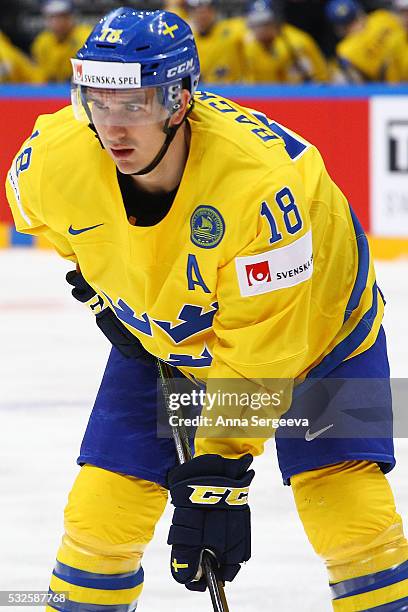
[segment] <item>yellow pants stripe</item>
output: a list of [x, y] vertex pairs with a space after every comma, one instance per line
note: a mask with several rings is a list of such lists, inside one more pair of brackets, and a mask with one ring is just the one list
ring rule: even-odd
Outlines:
[[[395, 602], [408, 597], [408, 579], [386, 587], [377, 589], [364, 593], [342, 599], [333, 600], [333, 607], [336, 612], [351, 612], [364, 611], [379, 608], [381, 611], [381, 606]], [[399, 610], [396, 607], [396, 612]]]
[[69, 592], [69, 600], [90, 604], [112, 605], [123, 604], [129, 604], [138, 598], [143, 588], [143, 583], [133, 588], [116, 590], [96, 589], [74, 585], [57, 577], [52, 574], [50, 585], [51, 591], [62, 591]]

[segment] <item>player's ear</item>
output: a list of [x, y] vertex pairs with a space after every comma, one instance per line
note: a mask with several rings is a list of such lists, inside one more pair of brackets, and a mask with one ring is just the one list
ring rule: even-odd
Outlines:
[[187, 111], [190, 102], [191, 96], [190, 92], [186, 89], [183, 89], [181, 94], [180, 107], [172, 116], [170, 120], [170, 125], [177, 125], [181, 123]]

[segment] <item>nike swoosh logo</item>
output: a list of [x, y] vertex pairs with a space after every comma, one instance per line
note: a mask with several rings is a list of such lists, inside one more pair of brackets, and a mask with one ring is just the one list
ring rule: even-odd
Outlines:
[[313, 433], [310, 433], [310, 429], [307, 430], [305, 434], [305, 439], [308, 443], [309, 442], [313, 440], [332, 427], [335, 424], [331, 424]]
[[94, 229], [103, 225], [103, 223], [79, 229], [74, 229], [71, 224], [68, 230], [68, 232], [72, 235], [78, 235], [90, 230]]

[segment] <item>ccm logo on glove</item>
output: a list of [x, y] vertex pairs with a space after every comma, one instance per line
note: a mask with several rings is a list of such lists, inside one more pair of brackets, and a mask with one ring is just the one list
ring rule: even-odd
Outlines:
[[[211, 487], [199, 485], [188, 485], [193, 491], [189, 498], [192, 503], [199, 504], [213, 505], [218, 503], [222, 500], [227, 504], [232, 506], [243, 505], [247, 504], [248, 502], [249, 487], [238, 488], [222, 487]], [[226, 492], [229, 495], [224, 499]]]
[[218, 579], [224, 581], [232, 581], [240, 569], [242, 563], [248, 561], [251, 555], [250, 514], [248, 503], [248, 491], [255, 472], [249, 468], [253, 459], [252, 455], [248, 454], [238, 459], [231, 459], [212, 454], [195, 457], [189, 461], [172, 469], [168, 475], [168, 485], [175, 508], [171, 527], [169, 532], [168, 543], [172, 546], [170, 566], [174, 580], [183, 584], [190, 590], [202, 591], [206, 590], [206, 579], [199, 573], [203, 550], [211, 552], [214, 558], [215, 572]]

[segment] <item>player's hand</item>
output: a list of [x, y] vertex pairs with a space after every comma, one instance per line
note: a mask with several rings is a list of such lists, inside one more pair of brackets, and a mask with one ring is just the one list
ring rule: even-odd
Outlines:
[[215, 558], [215, 571], [217, 578], [223, 581], [232, 581], [240, 569], [240, 564], [251, 557], [250, 512], [248, 504], [248, 494], [249, 486], [254, 476], [254, 471], [248, 469], [253, 459], [252, 455], [248, 454], [239, 459], [226, 459], [218, 455], [207, 454], [195, 458], [169, 471], [168, 484], [175, 509], [167, 543], [172, 545], [171, 558], [171, 572], [176, 581], [185, 585], [188, 589], [204, 591], [206, 587], [205, 578], [194, 580], [199, 572], [203, 549], [211, 551]]
[[[98, 298], [101, 300], [100, 308], [96, 308], [98, 305], [98, 299], [94, 299], [97, 295], [94, 290], [87, 282], [80, 271], [78, 269], [69, 271], [66, 275], [66, 280], [73, 288], [71, 292], [74, 298], [85, 304], [89, 303], [89, 307], [97, 312], [100, 312], [104, 306], [102, 298]], [[92, 307], [93, 303], [95, 303], [94, 309]]]
[[87, 282], [79, 270], [79, 269], [70, 271], [66, 275], [66, 280], [73, 288], [71, 292], [74, 298], [87, 305], [91, 310], [95, 316], [97, 325], [111, 343], [116, 348], [126, 357], [147, 360], [153, 359], [152, 355], [146, 351], [140, 342], [125, 326], [105, 302], [94, 290]]

